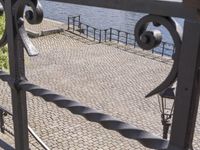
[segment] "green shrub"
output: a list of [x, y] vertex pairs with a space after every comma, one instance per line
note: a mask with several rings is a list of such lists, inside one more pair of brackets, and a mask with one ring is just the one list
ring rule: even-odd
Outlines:
[[[5, 70], [7, 70], [9, 65], [8, 64], [8, 50], [7, 45], [5, 46], [0, 48], [0, 69]], [[0, 38], [1, 38], [4, 32], [5, 26], [5, 17], [4, 16], [0, 16]]]

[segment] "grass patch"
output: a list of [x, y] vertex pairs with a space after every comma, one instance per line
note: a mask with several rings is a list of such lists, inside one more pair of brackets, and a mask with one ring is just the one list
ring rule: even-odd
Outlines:
[[[0, 50], [0, 69], [3, 70], [8, 70], [9, 65], [8, 62], [8, 49], [6, 44], [5, 46], [1, 47]], [[1, 17], [0, 15], [0, 38], [2, 37], [5, 29], [5, 18], [3, 14]]]

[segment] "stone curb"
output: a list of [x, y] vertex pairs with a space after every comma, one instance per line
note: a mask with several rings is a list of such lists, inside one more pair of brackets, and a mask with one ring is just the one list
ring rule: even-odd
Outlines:
[[62, 28], [58, 28], [56, 29], [44, 30], [40, 32], [36, 32], [29, 29], [26, 29], [28, 36], [32, 38], [37, 38], [41, 36], [48, 36], [48, 35], [60, 33], [66, 31]]
[[45, 30], [41, 31], [41, 36], [45, 36], [58, 33], [64, 32], [64, 29], [62, 28], [57, 28], [59, 29], [55, 29]]

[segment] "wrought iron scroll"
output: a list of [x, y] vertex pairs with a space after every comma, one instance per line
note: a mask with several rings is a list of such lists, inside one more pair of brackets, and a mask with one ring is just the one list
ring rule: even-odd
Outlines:
[[[1, 71], [0, 72], [0, 77], [3, 81], [7, 81], [11, 87], [20, 91], [29, 92], [33, 94], [34, 96], [38, 96], [42, 98], [46, 101], [55, 103], [58, 107], [65, 108], [75, 114], [81, 115], [91, 122], [96, 122], [100, 124], [105, 128], [111, 130], [117, 131], [123, 136], [130, 139], [134, 139], [138, 141], [146, 147], [154, 149], [167, 149], [169, 142], [166, 140], [158, 137], [144, 130], [139, 129], [136, 127], [128, 124], [119, 120], [115, 119], [111, 116], [97, 111], [93, 109], [83, 105], [78, 102], [71, 100], [66, 99], [64, 96], [60, 95], [31, 83], [25, 79], [25, 75], [19, 74], [20, 78], [12, 79], [11, 76]], [[165, 89], [169, 86], [176, 80], [178, 72], [178, 65], [180, 52], [181, 42], [181, 38], [178, 26], [175, 21], [168, 17], [158, 16], [152, 15], [148, 15], [139, 20], [139, 21], [136, 25], [135, 32], [135, 36], [139, 46], [145, 49], [150, 49], [155, 47], [159, 45], [161, 41], [162, 37], [160, 31], [146, 31], [148, 26], [151, 22], [156, 26], [162, 25], [168, 29], [174, 41], [176, 49], [174, 56], [174, 63], [170, 72], [167, 78], [155, 89], [146, 96], [150, 96], [155, 94]], [[12, 9], [13, 13], [11, 14], [13, 25], [20, 37], [24, 47], [29, 55], [29, 56], [33, 56], [38, 54], [38, 52], [28, 37], [24, 25], [24, 13], [27, 21], [31, 24], [36, 24], [41, 22], [43, 17], [43, 13], [40, 4], [38, 0], [12, 0]], [[5, 29], [5, 33], [0, 41], [0, 46], [5, 45], [7, 41], [7, 29]], [[4, 8], [5, 6], [5, 0], [0, 0]], [[9, 13], [6, 13], [5, 19], [7, 19]], [[30, 9], [24, 9], [27, 5]]]
[[[144, 130], [138, 129], [137, 127], [130, 125], [127, 123], [116, 119], [111, 116], [97, 111], [93, 109], [83, 105], [73, 100], [70, 100], [61, 95], [55, 93], [49, 90], [40, 87], [36, 85], [31, 83], [28, 81], [24, 79], [25, 80], [21, 80], [18, 84], [15, 84], [15, 87], [22, 90], [27, 91], [31, 93], [35, 96], [38, 96], [42, 98], [46, 101], [48, 102], [52, 102], [58, 106], [58, 107], [65, 108], [72, 112], [74, 114], [80, 115], [92, 122], [96, 122], [100, 124], [105, 128], [111, 130], [117, 131], [118, 132], [123, 136], [130, 139], [134, 139], [138, 141], [143, 145], [146, 147], [154, 149], [167, 149], [168, 145], [169, 144], [167, 140], [163, 139], [152, 134]], [[10, 82], [11, 81], [10, 76], [6, 73], [2, 71], [0, 71], [0, 79], [4, 81]]]
[[[14, 15], [15, 20], [15, 24], [16, 28], [19, 32], [25, 48], [30, 57], [38, 54], [38, 52], [34, 46], [29, 39], [25, 30], [24, 25], [24, 19], [23, 21], [24, 13], [25, 11], [25, 17], [27, 21], [31, 24], [37, 24], [41, 22], [43, 18], [43, 12], [41, 6], [41, 5], [38, 0], [24, 0], [20, 1], [16, 1], [14, 5], [13, 4], [13, 8], [15, 11]], [[7, 25], [5, 25], [5, 30], [0, 40], [0, 47], [5, 46], [3, 45], [7, 44]], [[0, 9], [0, 16], [3, 16], [4, 14], [5, 0], [0, 0], [0, 2], [2, 6]], [[25, 10], [25, 6], [27, 6], [30, 8], [27, 10]], [[5, 16], [5, 19], [7, 19], [7, 16]]]
[[[24, 13], [30, 14], [26, 16], [27, 21], [32, 24], [41, 22], [43, 17], [43, 13], [39, 4], [37, 0], [0, 0], [1, 6], [1, 15], [5, 15], [5, 19], [6, 25], [4, 33], [2, 37], [0, 47], [8, 43], [9, 66], [10, 72], [9, 78], [10, 78], [9, 84], [11, 87], [11, 91], [13, 115], [14, 128], [15, 140], [15, 148], [18, 150], [29, 149], [28, 132], [27, 119], [26, 96], [25, 92], [21, 90], [17, 90], [14, 83], [18, 83], [21, 78], [25, 77], [24, 54], [23, 48], [25, 48], [29, 55], [32, 56], [38, 53], [34, 51], [34, 47], [27, 35], [25, 38], [26, 33], [24, 26]], [[5, 81], [8, 77], [4, 74], [3, 77]], [[31, 9], [25, 9], [27, 5]]]
[[[23, 17], [25, 12], [25, 17], [28, 22], [28, 23], [33, 24], [37, 24], [41, 23], [41, 22], [43, 18], [43, 13], [41, 5], [38, 0], [23, 0], [21, 1], [16, 1], [13, 7], [15, 10], [15, 16], [14, 16], [17, 29], [19, 32], [21, 39], [23, 42], [24, 47], [26, 50], [29, 56], [34, 56], [38, 54], [38, 52], [37, 50], [30, 40], [25, 30]], [[29, 8], [25, 9], [26, 5]]]
[[173, 56], [174, 63], [170, 72], [164, 81], [157, 87], [148, 94], [145, 96], [147, 97], [151, 96], [160, 92], [169, 87], [176, 81], [178, 73], [178, 66], [180, 53], [182, 41], [182, 29], [178, 23], [176, 21], [169, 17], [160, 16], [152, 15], [148, 15], [143, 17], [136, 23], [135, 30], [135, 38], [137, 42], [140, 47], [146, 50], [149, 50], [156, 47], [161, 43], [162, 39], [162, 35], [160, 31], [158, 30], [147, 31], [147, 28], [151, 22], [156, 27], [158, 27], [162, 25], [168, 30], [174, 42], [175, 46], [175, 52]]

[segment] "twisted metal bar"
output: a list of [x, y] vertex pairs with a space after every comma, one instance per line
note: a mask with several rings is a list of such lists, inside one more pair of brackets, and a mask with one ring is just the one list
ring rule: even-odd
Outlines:
[[84, 117], [88, 120], [92, 122], [96, 122], [100, 124], [105, 128], [111, 130], [117, 131], [118, 132], [123, 136], [130, 139], [134, 139], [138, 141], [143, 145], [146, 147], [156, 149], [166, 149], [168, 146], [168, 141], [164, 139], [162, 139], [146, 131], [139, 129], [138, 128], [128, 124], [128, 123], [115, 119], [111, 116], [97, 111], [93, 109], [83, 105], [78, 102], [71, 100], [67, 99], [63, 96], [55, 93], [47, 89], [42, 88], [34, 84], [33, 84], [26, 80], [22, 80], [17, 84], [17, 88], [19, 88], [22, 90], [27, 91], [36, 96], [43, 98], [44, 100], [48, 102], [52, 102], [58, 106], [58, 107], [65, 108], [72, 112], [74, 114], [80, 115]]
[[162, 139], [146, 131], [139, 129], [138, 128], [116, 119], [111, 116], [97, 111], [93, 109], [83, 105], [78, 102], [71, 100], [66, 99], [64, 96], [55, 93], [47, 89], [42, 88], [34, 84], [33, 84], [26, 80], [22, 80], [18, 83], [14, 83], [9, 74], [6, 73], [2, 71], [0, 71], [0, 79], [11, 84], [8, 85], [11, 85], [16, 88], [20, 88], [22, 90], [27, 91], [34, 95], [42, 98], [46, 101], [48, 102], [52, 102], [58, 106], [58, 107], [65, 108], [72, 112], [74, 114], [80, 115], [84, 117], [89, 121], [94, 122], [96, 122], [100, 124], [105, 128], [111, 130], [117, 131], [118, 132], [123, 136], [130, 139], [134, 139], [138, 141], [143, 145], [146, 147], [154, 149], [166, 149], [168, 146], [168, 141], [164, 139]]

